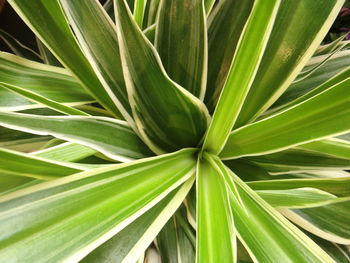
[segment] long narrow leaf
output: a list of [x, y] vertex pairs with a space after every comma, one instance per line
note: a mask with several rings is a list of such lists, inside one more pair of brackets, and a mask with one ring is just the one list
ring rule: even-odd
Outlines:
[[128, 93], [136, 125], [143, 139], [154, 152], [159, 153], [170, 151], [185, 147], [194, 147], [198, 145], [206, 129], [209, 116], [203, 103], [188, 92], [169, 79], [165, 72], [158, 55], [153, 47], [133, 20], [125, 1], [115, 1], [117, 29], [123, 68]]
[[[343, 0], [315, 1], [307, 1], [283, 0], [281, 4], [265, 53], [258, 71], [236, 124], [235, 127], [239, 127], [253, 120], [275, 102], [281, 94], [285, 91], [313, 54], [327, 33], [344, 2]], [[313, 17], [313, 19], [304, 20], [307, 17]]]
[[223, 172], [214, 167], [206, 160], [204, 159], [199, 162], [197, 173], [197, 243], [196, 256], [197, 262], [208, 262], [212, 263], [219, 262], [236, 262], [236, 244], [235, 227], [234, 227], [232, 214], [229, 203], [229, 196], [224, 179], [221, 174]]
[[288, 148], [339, 134], [346, 133], [350, 130], [350, 90], [349, 88], [350, 80], [340, 83], [325, 91], [296, 106], [270, 117], [246, 126], [232, 132], [224, 149], [221, 154], [224, 159], [228, 159], [243, 156], [258, 155], [276, 152]]
[[64, 15], [58, 0], [53, 0], [49, 1], [43, 0], [34, 1], [20, 0], [10, 0], [8, 1], [19, 15], [49, 49], [60, 61], [65, 66], [76, 76], [101, 104], [118, 116], [120, 115], [119, 111], [107, 92], [103, 87], [88, 61], [83, 54], [76, 40]]
[[214, 113], [213, 118], [205, 137], [203, 148], [215, 154], [220, 153], [237, 118], [250, 88], [256, 73], [266, 46], [269, 35], [270, 35], [280, 2], [280, 0], [265, 1], [257, 0], [254, 5], [250, 15], [240, 38], [229, 72]]
[[207, 62], [206, 18], [203, 4], [203, 0], [185, 0], [181, 1], [173, 0], [163, 0], [161, 3], [157, 23], [155, 45], [167, 73], [171, 79], [189, 91], [198, 98], [203, 99], [205, 94], [206, 84]]
[[40, 135], [51, 135], [58, 138], [90, 147], [100, 152], [113, 159], [120, 161], [127, 161], [153, 155], [150, 151], [131, 129], [126, 122], [104, 117], [54, 116], [41, 116], [26, 114], [0, 112], [0, 125], [13, 129]]
[[0, 214], [0, 220], [3, 227], [0, 236], [0, 244], [2, 248], [0, 252], [0, 258], [6, 261], [53, 262], [58, 261], [77, 262], [97, 247], [112, 237], [155, 205], [168, 194], [194, 175], [195, 161], [192, 150], [184, 150], [176, 153], [134, 162], [129, 164], [116, 165], [106, 168], [96, 169], [38, 185], [1, 197]]

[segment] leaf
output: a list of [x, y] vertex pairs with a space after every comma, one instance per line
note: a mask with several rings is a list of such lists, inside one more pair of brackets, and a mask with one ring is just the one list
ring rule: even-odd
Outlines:
[[[54, 262], [56, 261], [77, 262], [97, 247], [115, 235], [159, 202], [175, 189], [193, 176], [195, 167], [194, 150], [186, 149], [175, 153], [142, 160], [127, 164], [119, 164], [104, 168], [96, 169], [46, 183], [39, 184], [2, 197], [0, 208], [1, 213], [0, 220], [3, 230], [0, 234], [1, 245], [0, 258], [4, 261]], [[192, 182], [185, 184], [189, 190]]]
[[185, 263], [191, 263], [195, 262], [195, 246], [196, 240], [195, 234], [193, 228], [189, 224], [186, 218], [186, 210], [182, 205], [176, 213], [165, 225], [157, 237], [157, 246], [159, 250], [162, 262]]
[[[155, 24], [157, 17], [160, 0], [147, 0], [147, 4], [145, 9], [144, 24], [143, 22], [144, 28], [149, 27], [154, 24]], [[127, 1], [130, 7], [129, 1], [130, 3], [130, 0], [129, 0], [127, 0]], [[129, 8], [132, 10], [133, 10], [131, 7]]]
[[97, 100], [105, 107], [111, 111], [117, 116], [120, 116], [119, 111], [107, 92], [101, 84], [94, 72], [92, 67], [82, 52], [76, 40], [64, 15], [58, 0], [52, 0], [48, 1], [44, 0], [31, 1], [23, 0], [8, 0], [10, 4], [36, 35], [49, 49], [59, 60], [62, 64], [70, 70], [84, 85]]
[[273, 208], [268, 204], [254, 191], [223, 165], [219, 159], [214, 159], [218, 166], [222, 167], [223, 174], [225, 178], [226, 183], [231, 191], [230, 200], [233, 216], [238, 237], [248, 251], [254, 262], [335, 262], [310, 239], [297, 228], [282, 216]]
[[148, 41], [133, 20], [124, 0], [122, 1], [115, 1], [116, 15], [118, 36], [124, 74], [131, 106], [133, 110], [133, 115], [139, 132], [142, 138], [153, 151], [157, 153], [162, 153], [186, 147], [194, 147], [198, 145], [206, 129], [209, 116], [203, 103], [193, 96], [188, 92], [169, 79], [161, 65], [159, 57], [152, 45]]
[[[348, 62], [350, 58], [350, 50], [345, 50], [347, 51], [342, 51], [335, 54], [324, 64], [321, 66], [307, 78], [301, 81], [291, 84], [288, 88], [281, 96], [273, 105], [273, 107], [277, 107], [297, 99], [300, 101], [300, 97], [305, 94], [313, 90], [316, 91], [315, 89], [322, 85], [324, 87], [327, 81], [327, 88], [337, 83], [333, 81], [335, 80], [339, 81], [346, 79], [346, 78], [339, 79], [342, 75], [338, 76], [342, 72], [346, 77], [345, 73], [350, 71], [349, 63]], [[325, 58], [328, 54], [326, 55], [312, 58], [307, 64], [304, 70], [306, 70], [314, 66]], [[332, 78], [333, 80], [330, 86], [328, 83]], [[347, 73], [347, 78], [349, 78], [350, 77], [350, 73]], [[316, 90], [320, 93], [320, 88]]]
[[79, 144], [68, 142], [66, 142], [61, 144], [37, 151], [30, 153], [33, 155], [41, 157], [48, 159], [64, 162], [73, 162], [78, 161], [94, 154], [98, 152], [97, 151], [85, 146]]
[[278, 190], [264, 190], [256, 191], [259, 195], [262, 198], [273, 207], [284, 208], [304, 208], [315, 207], [324, 205], [335, 202], [339, 199], [335, 196], [324, 191], [313, 188], [294, 188], [296, 189]]
[[15, 188], [19, 186], [27, 183], [33, 180], [32, 178], [21, 176], [16, 176], [12, 174], [8, 174], [2, 171], [0, 173], [0, 195], [4, 194], [5, 192], [9, 190]]
[[[46, 99], [56, 101], [65, 105], [76, 105], [89, 103], [95, 100], [89, 95], [88, 95], [81, 85], [65, 70], [61, 68], [49, 66], [41, 63], [33, 62], [5, 52], [0, 52], [0, 82], [4, 84], [14, 86], [39, 95], [46, 98]], [[39, 107], [30, 101], [0, 86], [0, 110], [20, 110]], [[20, 73], [21, 77], [17, 77]]]
[[206, 14], [209, 14], [213, 7], [216, 1], [217, 0], [204, 0]]
[[0, 148], [0, 172], [4, 172], [8, 174], [13, 174], [13, 175], [29, 177], [46, 180], [49, 180], [73, 174], [79, 172], [83, 170], [77, 165], [71, 164], [45, 159], [31, 155]]
[[248, 157], [249, 160], [255, 162], [267, 170], [271, 174], [286, 173], [311, 170], [343, 170], [350, 169], [350, 159], [341, 158], [334, 156], [325, 154], [321, 152], [316, 152], [301, 148], [297, 148], [293, 149], [289, 149], [279, 152], [266, 155]]
[[318, 207], [297, 209], [287, 210], [281, 210], [282, 214], [296, 224], [310, 232], [327, 240], [337, 243], [348, 245], [350, 244], [350, 228], [349, 224], [350, 218], [350, 200], [345, 201]]
[[67, 0], [59, 0], [69, 22], [73, 29], [83, 53], [91, 65], [96, 75], [111, 99], [128, 122], [133, 126], [133, 121], [131, 115], [131, 111], [126, 90], [122, 69], [119, 46], [115, 26], [97, 0], [77, 0], [73, 1]]
[[197, 231], [196, 262], [236, 262], [236, 236], [233, 221], [232, 213], [229, 202], [229, 196], [224, 179], [222, 175], [222, 171], [215, 167], [208, 161], [205, 158], [199, 161], [197, 173], [197, 217]]
[[289, 179], [285, 179], [262, 181], [249, 182], [246, 184], [254, 190], [283, 190], [297, 188], [302, 188], [307, 187], [316, 188], [330, 193], [339, 196], [344, 196], [342, 197], [350, 196], [350, 177], [343, 177], [341, 178], [321, 178]]
[[124, 162], [152, 155], [151, 151], [144, 144], [125, 122], [106, 117], [54, 116], [42, 116], [26, 114], [0, 112], [0, 125], [6, 127], [13, 129], [40, 135], [51, 135], [57, 138], [68, 141], [73, 142], [87, 146], [100, 152], [113, 159]]
[[[251, 122], [276, 101], [281, 94], [285, 91], [313, 54], [325, 36], [339, 12], [344, 2], [343, 0], [336, 0], [324, 1], [320, 3], [316, 1], [305, 1], [283, 0], [281, 4], [265, 53], [251, 88], [243, 106], [239, 117], [235, 126], [237, 128], [247, 123]], [[312, 19], [304, 19], [312, 17]]]
[[[252, 8], [254, 1], [252, 0], [239, 1], [225, 0], [221, 0], [213, 9], [208, 18], [208, 61], [211, 63], [208, 63], [207, 86], [205, 97], [205, 102], [210, 112], [213, 112], [214, 109], [223, 87], [229, 71], [233, 56], [237, 48], [238, 42]], [[207, 6], [209, 2], [213, 1], [209, 0], [205, 2]]]
[[101, 263], [106, 262], [131, 262], [142, 254], [153, 240], [162, 227], [178, 207], [188, 191], [189, 187], [193, 181], [185, 184], [179, 189], [177, 189], [172, 192], [157, 204], [130, 224], [109, 240], [93, 251], [80, 262], [85, 263], [93, 263], [97, 262]]
[[162, 0], [160, 6], [156, 29], [156, 33], [155, 46], [163, 63], [165, 70], [170, 78], [178, 84], [189, 91], [198, 98], [203, 99], [205, 94], [206, 84], [207, 60], [206, 16], [202, 0], [186, 0], [182, 1], [172, 0]]
[[42, 62], [42, 60], [41, 56], [31, 49], [21, 43], [16, 39], [8, 33], [1, 29], [0, 30], [0, 37], [11, 50], [12, 52], [18, 56], [29, 59], [35, 61]]
[[144, 15], [147, 2], [147, 0], [135, 0], [134, 5], [134, 18], [137, 24], [142, 28]]
[[71, 115], [78, 115], [89, 116], [89, 114], [74, 108], [46, 98], [42, 96], [37, 93], [12, 85], [9, 85], [5, 83], [1, 82], [0, 83], [0, 87], [2, 87], [6, 89], [24, 97], [27, 99], [47, 107], [53, 110], [55, 110], [64, 114]]
[[335, 138], [329, 138], [331, 139], [326, 139], [309, 143], [297, 146], [299, 148], [323, 153], [342, 158], [350, 159], [350, 142], [348, 141]]
[[279, 151], [302, 144], [329, 137], [346, 133], [350, 130], [350, 107], [348, 107], [350, 100], [350, 88], [349, 90], [350, 79], [337, 85], [293, 107], [262, 120], [243, 127], [232, 132], [224, 149], [221, 154], [222, 159], [236, 158], [243, 156], [251, 156], [271, 153]]
[[250, 88], [261, 60], [264, 51], [275, 19], [280, 2], [280, 0], [267, 1], [257, 0], [254, 5], [244, 29], [240, 37], [236, 51], [232, 61], [231, 66], [212, 119], [204, 141], [203, 148], [214, 154], [220, 153], [239, 114], [247, 94]]

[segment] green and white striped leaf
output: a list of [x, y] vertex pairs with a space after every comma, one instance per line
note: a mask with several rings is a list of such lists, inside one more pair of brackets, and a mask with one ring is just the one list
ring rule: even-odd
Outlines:
[[324, 239], [337, 243], [341, 244], [350, 245], [350, 227], [349, 223], [350, 219], [350, 202], [348, 199], [347, 201], [339, 202], [318, 207], [297, 209], [285, 210], [281, 210], [282, 214], [296, 224], [310, 232]]
[[206, 14], [208, 15], [212, 9], [216, 1], [217, 0], [204, 0]]
[[243, 156], [252, 156], [277, 152], [298, 145], [333, 136], [347, 133], [350, 129], [350, 109], [349, 105], [350, 101], [350, 79], [334, 86], [302, 103], [262, 120], [243, 127], [232, 132], [224, 149], [221, 154], [222, 159], [236, 158]]
[[226, 161], [224, 162], [226, 166], [227, 166], [237, 175], [245, 182], [250, 181], [269, 180], [274, 179], [264, 168], [257, 164], [246, 159], [241, 158], [243, 159], [237, 159]]
[[[278, 99], [278, 98], [288, 87], [311, 57], [327, 33], [340, 10], [344, 2], [343, 0], [315, 1], [306, 1], [284, 0], [281, 4], [269, 41], [257, 74], [245, 102], [243, 106], [235, 127], [239, 127], [255, 119]], [[311, 17], [313, 19], [305, 19]]]
[[[254, 0], [237, 1], [227, 0], [221, 0], [213, 9], [208, 18], [208, 61], [211, 63], [208, 63], [207, 86], [205, 98], [205, 102], [210, 112], [213, 112], [228, 74], [234, 53], [237, 48], [238, 42], [252, 8]], [[208, 4], [209, 0], [206, 3], [206, 11]]]
[[212, 121], [209, 127], [204, 141], [203, 148], [214, 154], [220, 153], [238, 116], [253, 81], [259, 65], [269, 37], [280, 4], [280, 0], [273, 0], [269, 1], [257, 0], [255, 3], [238, 42], [228, 75], [226, 80], [217, 105], [215, 109]]
[[64, 162], [73, 162], [78, 161], [85, 158], [97, 153], [97, 151], [85, 146], [78, 144], [70, 142], [67, 142], [41, 150], [33, 152], [30, 154], [40, 157], [45, 157], [43, 158]]
[[262, 190], [256, 191], [260, 197], [272, 206], [278, 208], [305, 208], [321, 206], [331, 203], [335, 202], [339, 199], [337, 197], [331, 194], [324, 191], [313, 188], [294, 188], [296, 189], [278, 190]]
[[[3, 228], [0, 234], [0, 243], [2, 247], [0, 258], [5, 261], [53, 262], [58, 261], [77, 262], [89, 253], [119, 232], [155, 205], [172, 191], [191, 178], [194, 174], [195, 165], [194, 150], [188, 149], [171, 154], [142, 160], [127, 164], [114, 165], [107, 168], [96, 169], [49, 182], [36, 185], [1, 197], [0, 214], [0, 221]], [[186, 186], [189, 191], [192, 182]]]
[[37, 93], [12, 85], [9, 85], [5, 83], [1, 82], [0, 83], [0, 87], [4, 88], [17, 94], [29, 100], [47, 107], [58, 112], [69, 115], [79, 115], [88, 116], [89, 114], [69, 106], [65, 105], [53, 100], [45, 98]]
[[[350, 58], [350, 50], [345, 50], [347, 51], [342, 51], [335, 54], [324, 64], [318, 68], [308, 77], [300, 81], [291, 84], [288, 88], [281, 96], [273, 105], [273, 107], [277, 107], [292, 101], [309, 92], [322, 85], [323, 85], [331, 79], [337, 78], [339, 80], [338, 74], [344, 72], [350, 72], [349, 62]], [[312, 58], [307, 64], [304, 69], [306, 71], [314, 67], [318, 63], [326, 58], [329, 54], [325, 55]], [[350, 78], [350, 73], [348, 73], [346, 78]], [[332, 82], [333, 86], [335, 84], [333, 80]]]
[[195, 262], [195, 254], [196, 240], [195, 233], [192, 227], [188, 222], [186, 218], [186, 209], [182, 206], [175, 214], [167, 223], [160, 232], [157, 237], [157, 246], [159, 250], [162, 262], [185, 263], [191, 263]]
[[296, 148], [299, 148], [317, 152], [323, 153], [342, 158], [350, 159], [350, 143], [349, 141], [336, 138], [328, 138], [330, 139], [326, 139], [309, 143], [301, 145], [300, 145]]
[[134, 13], [134, 18], [136, 22], [139, 26], [141, 28], [142, 28], [145, 12], [146, 7], [147, 3], [147, 0], [135, 0], [134, 3], [134, 10], [133, 15]]
[[246, 184], [253, 189], [257, 191], [262, 190], [284, 190], [298, 188], [316, 188], [335, 195], [343, 197], [347, 197], [350, 196], [350, 177], [332, 178], [321, 178], [289, 179], [284, 179], [249, 182]]
[[130, 12], [124, 0], [120, 1], [115, 1], [117, 29], [120, 49], [125, 80], [134, 118], [139, 132], [142, 138], [153, 151], [157, 153], [163, 153], [167, 151], [173, 151], [180, 148], [197, 146], [200, 142], [206, 129], [209, 116], [203, 103], [188, 92], [169, 79], [164, 70], [156, 51], [133, 20]]
[[131, 129], [126, 122], [105, 117], [73, 116], [41, 116], [26, 114], [0, 112], [0, 125], [9, 128], [39, 135], [51, 135], [57, 138], [68, 141], [73, 142], [87, 146], [100, 152], [113, 159], [124, 162], [153, 155], [153, 154]]
[[221, 169], [227, 185], [230, 190], [230, 200], [237, 236], [249, 253], [254, 262], [303, 262], [307, 263], [312, 262], [335, 262], [310, 239], [297, 228], [282, 216], [256, 193], [232, 172], [216, 157], [214, 161]]
[[11, 35], [3, 30], [1, 28], [0, 31], [0, 39], [2, 39], [11, 50], [12, 52], [18, 56], [31, 60], [41, 62], [43, 61], [40, 55], [31, 49], [21, 43]]
[[[47, 99], [62, 103], [62, 105], [73, 106], [93, 102], [94, 100], [72, 76], [69, 72], [63, 69], [27, 60], [11, 54], [3, 52], [0, 52], [0, 83], [17, 87], [30, 93], [34, 93]], [[0, 110], [9, 110], [14, 111], [42, 107], [36, 104], [15, 93], [11, 92], [3, 87], [0, 87]]]
[[[146, 6], [144, 20], [143, 24], [143, 28], [147, 28], [156, 23], [157, 16], [159, 8], [160, 2], [162, 0], [147, 0], [147, 4]], [[134, 0], [127, 0], [131, 10], [133, 10], [129, 2]]]
[[0, 148], [0, 173], [3, 172], [7, 174], [12, 174], [18, 176], [22, 176], [40, 179], [44, 180], [48, 180], [55, 179], [60, 177], [70, 175], [79, 172], [83, 170], [80, 166], [74, 164], [70, 164], [51, 160], [40, 157], [35, 156], [14, 151]]
[[93, 69], [81, 50], [72, 31], [65, 17], [58, 0], [52, 0], [48, 1], [44, 0], [31, 1], [23, 0], [10, 0], [8, 1], [15, 10], [36, 35], [49, 49], [59, 60], [62, 64], [70, 70], [84, 85], [97, 100], [104, 106], [118, 116], [120, 116], [119, 111], [108, 93], [104, 88], [95, 74]]
[[126, 120], [132, 125], [133, 121], [131, 117], [131, 111], [128, 99], [123, 75], [118, 42], [117, 35], [114, 24], [97, 0], [77, 0], [73, 1], [67, 0], [59, 0], [70, 24], [72, 27], [82, 51], [85, 56], [90, 63], [101, 83], [106, 91]]
[[255, 162], [262, 167], [267, 170], [270, 174], [287, 173], [302, 171], [313, 170], [343, 170], [350, 169], [350, 158], [346, 158], [338, 157], [326, 154], [319, 152], [310, 151], [309, 149], [299, 148], [294, 148], [279, 152], [266, 155], [248, 157], [249, 160]]
[[197, 177], [197, 204], [196, 208], [197, 228], [196, 262], [206, 262], [210, 263], [221, 262], [236, 262], [236, 233], [231, 209], [229, 201], [229, 194], [221, 170], [217, 167], [213, 166], [207, 159], [198, 160]]
[[165, 0], [161, 1], [156, 30], [155, 46], [162, 60], [166, 72], [171, 79], [200, 99], [204, 99], [206, 87], [207, 59], [207, 45], [206, 18], [203, 0], [185, 0], [181, 1], [173, 0]]
[[2, 195], [8, 191], [17, 187], [25, 184], [32, 181], [34, 179], [33, 178], [22, 176], [17, 176], [10, 173], [8, 173], [1, 171], [0, 174], [0, 195]]
[[137, 258], [139, 258], [154, 239], [162, 227], [180, 205], [194, 180], [186, 182], [182, 187], [177, 189], [172, 192], [157, 204], [130, 224], [117, 234], [92, 252], [80, 262], [85, 263], [93, 263], [97, 262], [101, 263], [114, 262], [135, 262]]

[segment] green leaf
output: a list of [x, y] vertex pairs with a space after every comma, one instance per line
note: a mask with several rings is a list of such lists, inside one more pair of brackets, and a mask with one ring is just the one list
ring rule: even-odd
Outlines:
[[342, 197], [350, 196], [350, 177], [343, 177], [341, 178], [316, 178], [294, 179], [285, 179], [262, 181], [248, 182], [247, 185], [255, 190], [283, 190], [308, 187], [315, 188], [331, 193], [338, 196], [344, 196]]
[[230, 207], [228, 190], [222, 175], [223, 171], [216, 167], [205, 159], [199, 161], [197, 172], [197, 230], [197, 239], [196, 262], [236, 262], [236, 236], [233, 221], [232, 212]]
[[[325, 36], [339, 12], [344, 2], [343, 0], [318, 1], [305, 1], [283, 0], [281, 4], [265, 53], [249, 93], [243, 106], [235, 127], [239, 127], [255, 119], [278, 99], [279, 96], [285, 91], [313, 54]], [[313, 19], [304, 19], [311, 17]]]
[[[324, 88], [327, 81], [327, 88], [337, 83], [335, 80], [340, 81], [350, 77], [350, 69], [349, 64], [350, 54], [350, 50], [345, 50], [347, 51], [342, 51], [335, 54], [324, 64], [321, 66], [308, 77], [305, 79], [291, 84], [288, 88], [281, 96], [273, 105], [273, 107], [277, 107], [297, 99], [300, 101], [299, 97], [313, 90], [316, 92], [315, 88], [317, 88], [322, 85]], [[305, 67], [304, 71], [313, 67], [328, 56], [328, 54], [326, 55], [312, 58]], [[342, 75], [338, 76], [341, 72], [347, 77], [340, 79]], [[320, 89], [317, 89], [317, 93], [321, 91]], [[332, 79], [332, 82], [329, 81]], [[348, 72], [347, 74], [344, 72]], [[293, 104], [295, 105], [295, 101]]]
[[244, 181], [266, 180], [270, 180], [274, 178], [263, 168], [255, 163], [250, 161], [243, 158], [242, 159], [238, 159], [226, 161], [224, 162], [226, 166], [227, 166], [237, 175]]
[[153, 155], [151, 152], [125, 122], [105, 117], [98, 117], [62, 116], [42, 116], [26, 114], [0, 112], [0, 125], [9, 128], [39, 135], [51, 135], [57, 138], [68, 141], [73, 142], [87, 146], [100, 152], [113, 159], [120, 161], [127, 161]]
[[264, 190], [256, 191], [259, 195], [262, 198], [273, 207], [282, 208], [300, 208], [320, 206], [328, 204], [337, 201], [337, 197], [331, 194], [324, 191], [313, 188], [294, 188], [296, 189], [278, 190]]
[[212, 9], [216, 1], [217, 0], [204, 0], [206, 14], [208, 15]]
[[122, 63], [129, 96], [134, 118], [139, 132], [143, 139], [152, 150], [157, 153], [161, 153], [187, 147], [194, 147], [198, 145], [206, 129], [209, 116], [203, 103], [188, 92], [169, 79], [164, 70], [156, 51], [133, 20], [124, 0], [120, 1], [115, 1], [116, 15], [119, 44], [121, 51]]
[[97, 151], [85, 146], [79, 144], [68, 142], [66, 142], [61, 144], [37, 151], [30, 153], [33, 155], [41, 157], [48, 159], [64, 162], [73, 162], [78, 161], [85, 158], [97, 153]]
[[7, 83], [0, 82], [0, 87], [2, 87], [8, 90], [20, 95], [29, 100], [47, 107], [51, 109], [55, 110], [64, 114], [71, 115], [79, 115], [88, 116], [90, 115], [86, 113], [77, 109], [65, 105], [53, 100], [45, 98], [37, 93], [21, 88], [17, 86], [11, 85], [5, 84]]
[[[3, 52], [0, 52], [0, 83], [17, 87], [36, 94], [45, 98], [51, 100], [61, 103], [64, 105], [76, 105], [89, 103], [95, 100], [89, 95], [88, 95], [81, 85], [64, 69], [43, 64], [24, 59], [14, 55]], [[21, 96], [9, 91], [3, 87], [0, 87], [0, 110], [20, 110], [39, 107], [39, 106], [26, 99]]]
[[31, 49], [21, 43], [8, 33], [1, 29], [0, 30], [0, 39], [2, 39], [11, 50], [12, 52], [18, 56], [29, 59], [30, 60], [41, 62], [43, 61], [40, 55]]
[[40, 179], [47, 180], [58, 178], [64, 176], [73, 174], [81, 171], [82, 169], [77, 165], [54, 161], [31, 155], [0, 148], [0, 171], [7, 173], [13, 174], [13, 175], [29, 177]]
[[206, 17], [202, 0], [185, 0], [181, 1], [173, 0], [162, 0], [160, 6], [156, 29], [156, 33], [155, 46], [162, 60], [166, 72], [171, 79], [189, 91], [198, 98], [203, 99], [205, 94], [206, 85], [207, 57]]
[[262, 0], [257, 0], [254, 5], [252, 11], [241, 35], [232, 61], [231, 66], [212, 119], [204, 141], [203, 148], [214, 154], [220, 153], [238, 116], [256, 73], [265, 49], [277, 12], [281, 0], [264, 1]]
[[1, 195], [5, 193], [9, 190], [15, 188], [19, 186], [27, 183], [33, 180], [32, 178], [22, 176], [18, 176], [11, 174], [6, 173], [2, 171], [0, 173], [0, 195]]
[[327, 240], [337, 243], [341, 244], [350, 245], [350, 200], [345, 201], [318, 207], [297, 209], [285, 210], [281, 211], [286, 217], [296, 224], [310, 232]]
[[48, 1], [44, 0], [31, 1], [23, 0], [10, 0], [8, 1], [18, 14], [57, 58], [66, 67], [75, 75], [94, 96], [100, 103], [113, 112], [116, 116], [120, 115], [119, 111], [107, 92], [103, 87], [90, 64], [83, 54], [76, 40], [64, 15], [58, 0], [52, 0]]
[[254, 262], [303, 262], [307, 263], [312, 262], [335, 262], [310, 239], [297, 228], [282, 216], [256, 193], [232, 172], [216, 157], [213, 160], [221, 169], [227, 185], [230, 190], [230, 200], [237, 236], [249, 253]]
[[[147, 2], [144, 19], [144, 28], [149, 27], [154, 24], [156, 23], [156, 22], [160, 0], [147, 0]], [[130, 1], [131, 0], [127, 0], [128, 4]], [[131, 7], [129, 8], [132, 10], [133, 10]], [[130, 4], [129, 5], [130, 7]]]
[[350, 90], [349, 88], [350, 80], [341, 83], [295, 106], [260, 121], [250, 124], [232, 132], [224, 149], [221, 154], [222, 159], [236, 158], [243, 156], [251, 156], [271, 153], [302, 144], [344, 133], [347, 133], [350, 129]]
[[127, 164], [120, 164], [81, 173], [68, 177], [41, 184], [1, 197], [0, 202], [0, 222], [4, 229], [0, 234], [0, 244], [3, 248], [0, 252], [0, 258], [6, 261], [53, 262], [58, 261], [77, 262], [97, 247], [112, 237], [155, 205], [172, 191], [185, 182], [183, 198], [191, 187], [193, 180], [188, 181], [194, 175], [195, 165], [194, 150], [186, 149], [175, 153], [142, 160]]
[[350, 143], [349, 141], [335, 138], [329, 138], [331, 139], [326, 139], [309, 143], [297, 146], [299, 148], [323, 153], [342, 158], [350, 159]]
[[195, 262], [195, 252], [196, 240], [195, 233], [193, 229], [189, 224], [186, 218], [186, 210], [182, 205], [177, 212], [167, 223], [160, 232], [157, 237], [157, 246], [159, 250], [162, 262], [182, 263], [191, 263]]
[[179, 206], [187, 193], [190, 186], [193, 182], [193, 179], [192, 182], [187, 183], [172, 192], [157, 204], [130, 224], [117, 234], [92, 252], [80, 262], [86, 263], [123, 262], [134, 262], [146, 249], [154, 239], [161, 228], [171, 216]]
[[254, 1], [252, 0], [239, 1], [225, 0], [221, 0], [213, 9], [208, 18], [208, 61], [211, 63], [208, 63], [207, 86], [205, 98], [205, 102], [210, 112], [213, 112], [223, 86], [227, 77], [234, 54], [237, 48], [238, 42], [252, 8]]
[[135, 0], [134, 5], [134, 18], [136, 22], [139, 26], [141, 28], [142, 28], [144, 16], [146, 6], [147, 2], [147, 0]]
[[127, 94], [123, 75], [118, 42], [116, 30], [112, 20], [108, 16], [97, 0], [77, 0], [73, 1], [67, 0], [59, 0], [70, 24], [72, 27], [82, 51], [85, 56], [90, 63], [101, 83], [106, 91], [126, 120], [131, 124], [133, 124], [130, 107]]
[[266, 155], [248, 157], [249, 160], [256, 162], [260, 166], [264, 168], [271, 174], [286, 173], [311, 170], [343, 170], [350, 169], [350, 158], [347, 159], [325, 154], [321, 152], [316, 152], [306, 149], [298, 148], [293, 149], [288, 149], [284, 151], [279, 152]]

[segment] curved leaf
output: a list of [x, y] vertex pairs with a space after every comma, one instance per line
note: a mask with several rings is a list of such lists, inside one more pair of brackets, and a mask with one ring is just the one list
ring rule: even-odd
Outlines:
[[60, 6], [59, 0], [52, 0], [48, 1], [44, 0], [31, 1], [23, 0], [10, 0], [8, 1], [18, 14], [40, 39], [59, 60], [67, 68], [77, 77], [98, 101], [108, 109], [112, 111], [116, 116], [120, 116], [119, 111], [107, 92], [103, 87], [93, 70], [91, 66], [80, 49]]
[[171, 79], [189, 91], [198, 98], [203, 99], [205, 94], [206, 84], [207, 60], [206, 18], [203, 4], [203, 0], [185, 0], [181, 1], [175, 0], [165, 0], [161, 1], [156, 30], [155, 46], [162, 60], [166, 72]]
[[[8, 53], [0, 52], [0, 83], [3, 83], [24, 89], [29, 92], [35, 93], [47, 99], [68, 105], [83, 104], [95, 101], [72, 76], [64, 69], [43, 64], [24, 59]], [[0, 109], [5, 110], [22, 110], [28, 108], [32, 108], [39, 107], [30, 101], [0, 86]]]
[[165, 72], [158, 55], [153, 47], [133, 20], [130, 11], [126, 5], [125, 0], [115, 1], [117, 26], [118, 36], [124, 74], [128, 93], [136, 125], [140, 134], [143, 139], [152, 150], [157, 153], [162, 153], [186, 147], [194, 147], [198, 145], [206, 129], [209, 116], [203, 103], [188, 92], [169, 79]]
[[[248, 94], [235, 127], [239, 127], [253, 120], [257, 117], [276, 101], [281, 94], [285, 91], [313, 54], [325, 36], [339, 12], [344, 2], [343, 0], [315, 1], [306, 1], [284, 0], [281, 4], [265, 53], [251, 88]], [[304, 19], [307, 17], [313, 17], [313, 19]]]
[[288, 148], [339, 134], [346, 133], [350, 130], [350, 88], [349, 90], [350, 79], [349, 79], [297, 105], [270, 117], [243, 127], [232, 132], [224, 149], [220, 156], [225, 159], [236, 158], [242, 156], [251, 156], [272, 153]]
[[[5, 261], [53, 262], [58, 261], [77, 262], [97, 247], [112, 237], [155, 205], [172, 191], [192, 177], [195, 167], [194, 150], [188, 149], [171, 154], [153, 158], [145, 159], [131, 163], [114, 165], [107, 168], [96, 169], [49, 182], [37, 185], [0, 197], [0, 222], [3, 227], [0, 236], [0, 244], [2, 248], [0, 252], [0, 260]], [[187, 190], [192, 185], [187, 183]]]
[[104, 117], [99, 117], [59, 116], [40, 116], [27, 114], [11, 113], [6, 113], [0, 112], [0, 125], [13, 129], [40, 135], [51, 135], [60, 139], [84, 145], [96, 150], [115, 160], [122, 161], [127, 161], [153, 155], [151, 152], [130, 128], [126, 122]]
[[220, 153], [238, 116], [256, 73], [265, 49], [277, 12], [281, 0], [272, 0], [270, 1], [256, 0], [252, 10], [241, 36], [231, 64], [230, 69], [213, 116], [204, 141], [203, 148], [214, 154]]

